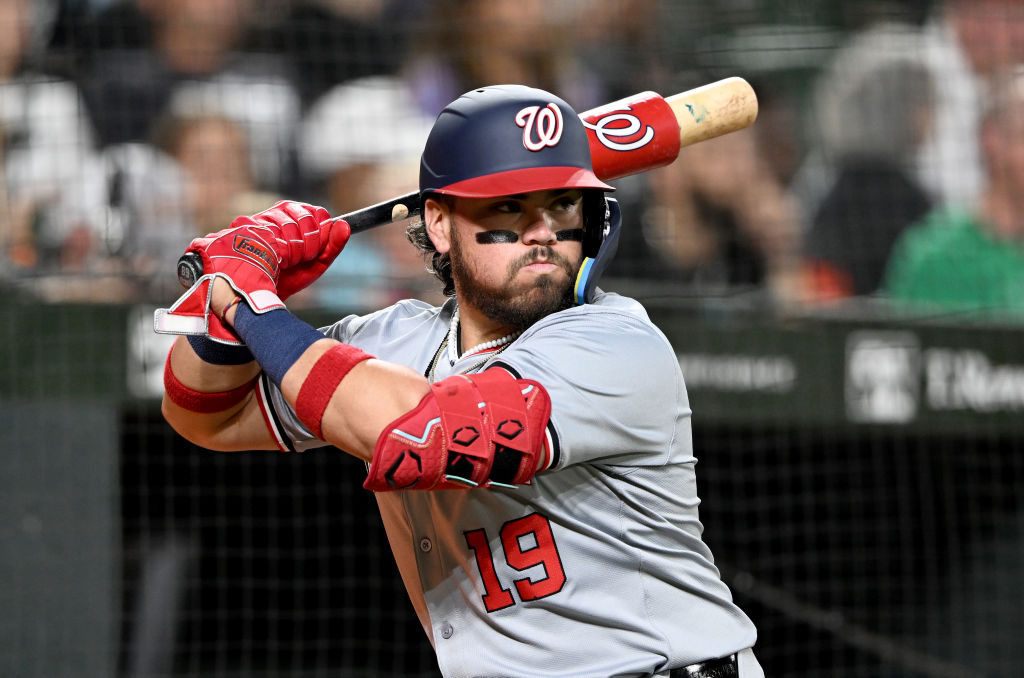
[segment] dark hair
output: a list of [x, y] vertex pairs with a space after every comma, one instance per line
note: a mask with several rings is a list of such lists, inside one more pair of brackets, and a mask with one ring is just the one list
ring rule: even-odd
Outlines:
[[[452, 274], [450, 254], [438, 252], [429, 236], [424, 218], [411, 223], [406, 230], [406, 235], [409, 241], [423, 254], [427, 270], [443, 283], [443, 294], [450, 297], [455, 295], [454, 279]], [[430, 194], [431, 197], [451, 208], [454, 202], [451, 197], [441, 194]], [[425, 202], [428, 196], [424, 196], [421, 200]]]

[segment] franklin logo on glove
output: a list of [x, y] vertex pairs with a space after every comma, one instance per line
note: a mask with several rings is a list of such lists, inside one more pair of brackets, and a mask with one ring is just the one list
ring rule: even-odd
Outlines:
[[262, 265], [267, 269], [271, 276], [277, 276], [278, 270], [278, 261], [277, 256], [262, 243], [252, 238], [241, 235], [236, 235], [232, 246], [234, 251], [253, 260]]

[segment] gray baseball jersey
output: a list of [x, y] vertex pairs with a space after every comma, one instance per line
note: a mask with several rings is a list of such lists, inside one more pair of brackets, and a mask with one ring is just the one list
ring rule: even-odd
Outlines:
[[[438, 308], [410, 300], [364, 317], [350, 316], [323, 331], [376, 356], [428, 374], [435, 357], [434, 380], [499, 364], [520, 377], [538, 380], [551, 394], [552, 463], [526, 487], [377, 493], [381, 514], [401, 575], [445, 676], [643, 676], [750, 648], [757, 638], [753, 624], [734, 603], [701, 536], [687, 394], [674, 350], [637, 301], [601, 292], [595, 302], [556, 313], [536, 323], [502, 351], [453, 360], [438, 348], [448, 332], [454, 301]], [[274, 425], [289, 447], [300, 451], [323, 445], [304, 428], [276, 389], [265, 381], [264, 393]]]

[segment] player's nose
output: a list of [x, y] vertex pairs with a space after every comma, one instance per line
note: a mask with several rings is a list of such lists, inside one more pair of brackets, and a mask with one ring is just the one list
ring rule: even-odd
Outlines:
[[529, 245], [550, 245], [557, 242], [556, 229], [557, 224], [553, 215], [547, 209], [536, 209], [530, 214], [531, 220], [523, 235], [523, 243]]

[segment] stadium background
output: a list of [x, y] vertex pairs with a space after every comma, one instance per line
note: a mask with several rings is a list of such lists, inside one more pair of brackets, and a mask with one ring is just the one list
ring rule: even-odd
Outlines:
[[[678, 351], [690, 391], [705, 534], [726, 580], [759, 627], [758, 656], [770, 676], [1016, 676], [1024, 662], [1024, 521], [1019, 497], [1024, 484], [1024, 336], [1012, 317], [897, 312], [875, 298], [853, 298], [824, 306], [782, 301], [768, 286], [669, 281], [634, 275], [647, 263], [626, 251], [622, 269], [605, 286], [643, 299]], [[104, 293], [106, 272], [55, 267], [12, 268], [6, 248], [0, 303], [0, 535], [0, 674], [7, 676], [197, 676], [437, 676], [436, 664], [397, 576], [371, 496], [360, 488], [364, 468], [342, 453], [216, 454], [188, 445], [159, 418], [160, 374], [168, 343], [151, 332], [152, 310], [175, 296], [172, 272], [117, 271], [132, 293]], [[845, 41], [880, 20], [922, 24], [932, 3], [746, 0], [546, 3], [563, 42], [573, 27], [558, 23], [591, 5], [604, 7], [622, 32], [594, 37], [570, 57], [605, 77], [602, 90], [613, 98], [648, 89], [667, 94], [734, 74], [751, 80], [763, 103], [758, 142], [781, 176], [808, 144], [805, 121], [816, 78]], [[400, 71], [421, 40], [458, 19], [455, 2], [344, 2], [347, 22], [325, 23], [300, 10], [331, 3], [252, 1], [243, 52], [284, 57], [305, 76], [295, 81], [308, 100], [347, 80]], [[78, 83], [112, 51], [147, 48], [116, 2], [46, 2], [31, 57], [41, 70]], [[372, 304], [371, 288], [389, 286], [387, 267], [358, 282], [338, 276], [338, 295], [307, 299], [297, 312], [316, 324]], [[320, 191], [298, 160], [262, 191], [316, 199]], [[628, 179], [619, 186], [625, 203], [642, 190]]]

